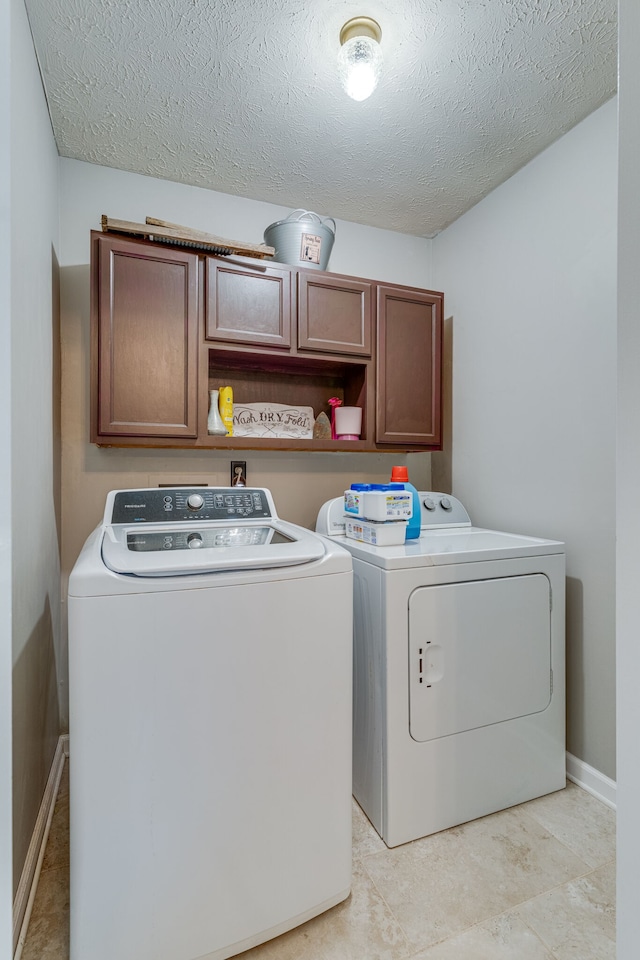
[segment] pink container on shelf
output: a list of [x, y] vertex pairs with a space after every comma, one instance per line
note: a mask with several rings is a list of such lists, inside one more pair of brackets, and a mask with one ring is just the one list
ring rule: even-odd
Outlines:
[[358, 407], [340, 406], [336, 406], [334, 409], [336, 439], [343, 440], [359, 440], [362, 426], [362, 408]]

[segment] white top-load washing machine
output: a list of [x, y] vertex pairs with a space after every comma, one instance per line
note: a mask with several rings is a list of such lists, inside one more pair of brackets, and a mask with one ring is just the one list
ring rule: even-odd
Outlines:
[[70, 726], [71, 960], [221, 960], [277, 935], [348, 897], [351, 880], [352, 561], [349, 552], [305, 529], [278, 519], [271, 494], [263, 488], [195, 488], [119, 490], [108, 494], [103, 524], [88, 538], [71, 575], [69, 589]]
[[343, 543], [354, 557], [354, 652], [353, 779], [354, 795], [387, 845], [392, 847], [565, 787], [565, 560], [563, 543], [474, 528], [464, 507], [456, 498], [436, 492], [421, 492], [421, 537], [398, 546], [375, 546], [344, 537], [343, 497], [327, 502], [320, 511], [316, 530]]

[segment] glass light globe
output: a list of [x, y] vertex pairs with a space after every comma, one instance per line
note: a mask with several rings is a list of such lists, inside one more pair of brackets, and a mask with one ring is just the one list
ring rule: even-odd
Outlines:
[[361, 101], [369, 97], [375, 88], [380, 77], [383, 58], [380, 46], [374, 39], [366, 36], [357, 36], [348, 40], [341, 46], [338, 59], [340, 79], [346, 93], [356, 101]]

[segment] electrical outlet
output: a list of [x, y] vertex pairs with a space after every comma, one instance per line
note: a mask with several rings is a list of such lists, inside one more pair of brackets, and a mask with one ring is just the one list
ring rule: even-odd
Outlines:
[[247, 476], [246, 461], [231, 461], [230, 468], [230, 482], [232, 486], [247, 486]]

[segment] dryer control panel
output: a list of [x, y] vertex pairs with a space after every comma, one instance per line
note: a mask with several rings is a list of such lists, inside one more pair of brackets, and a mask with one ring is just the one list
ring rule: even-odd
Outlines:
[[277, 516], [269, 491], [262, 488], [234, 487], [178, 487], [174, 488], [155, 488], [118, 491], [107, 501], [106, 524], [158, 523], [200, 521], [258, 520], [276, 518]]
[[[419, 491], [419, 495], [421, 514], [421, 532], [442, 528], [463, 527], [471, 527], [471, 520], [467, 511], [461, 502], [450, 494], [428, 491]], [[316, 531], [326, 536], [345, 536], [345, 526], [344, 497], [337, 497], [325, 503], [320, 510], [316, 524]]]
[[432, 529], [471, 526], [471, 521], [468, 513], [461, 501], [449, 494], [427, 491], [420, 491], [419, 496], [421, 507], [421, 529]]

